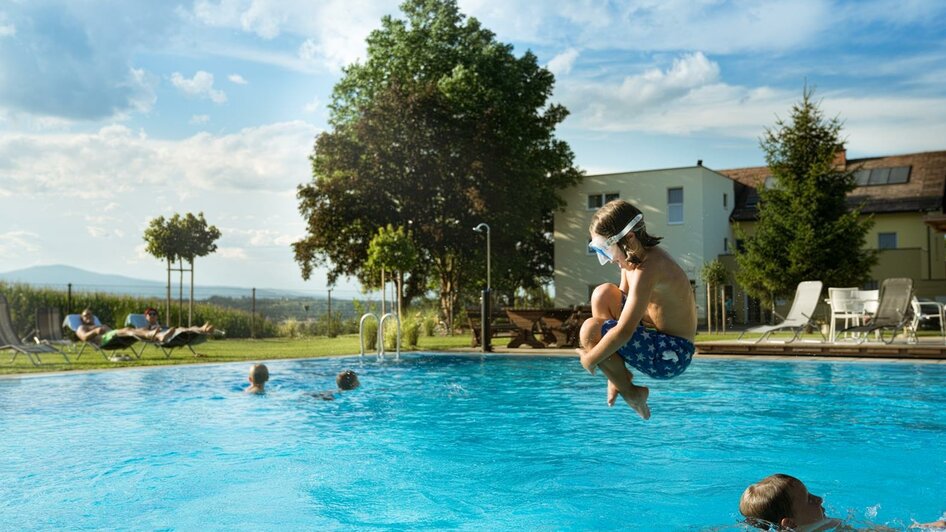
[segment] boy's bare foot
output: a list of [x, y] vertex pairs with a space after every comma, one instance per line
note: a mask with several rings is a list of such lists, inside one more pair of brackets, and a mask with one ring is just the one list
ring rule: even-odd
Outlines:
[[641, 386], [630, 385], [632, 389], [626, 394], [621, 395], [632, 409], [633, 409], [645, 420], [649, 419], [651, 414], [647, 401], [649, 394], [649, 388]]
[[[649, 388], [641, 386], [637, 386], [633, 384], [633, 377], [629, 371], [627, 375], [629, 390], [625, 393], [620, 394], [628, 405], [633, 409], [645, 420], [649, 419], [651, 414], [647, 401], [649, 394]], [[609, 392], [609, 405], [613, 404], [616, 397], [611, 396], [612, 387], [614, 387], [614, 394], [616, 395], [620, 392], [609, 379], [608, 394]]]
[[618, 388], [608, 379], [607, 396], [607, 404], [610, 408], [613, 406], [619, 393]]
[[202, 332], [207, 333], [205, 334], [210, 334], [214, 332], [214, 326], [208, 322], [209, 323], [206, 323], [200, 328]]

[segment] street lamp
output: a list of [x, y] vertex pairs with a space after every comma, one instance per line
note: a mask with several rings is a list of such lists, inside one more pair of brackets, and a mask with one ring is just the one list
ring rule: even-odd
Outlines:
[[488, 224], [484, 223], [481, 223], [472, 229], [478, 233], [482, 233], [485, 229], [487, 240], [487, 252], [486, 256], [487, 266], [487, 278], [486, 289], [490, 291], [491, 284], [490, 273], [490, 228]]
[[486, 250], [487, 272], [486, 288], [483, 291], [481, 298], [481, 342], [482, 352], [491, 352], [491, 316], [490, 293], [491, 287], [490, 254], [490, 226], [485, 223], [481, 223], [472, 229], [478, 233], [486, 232], [487, 249]]

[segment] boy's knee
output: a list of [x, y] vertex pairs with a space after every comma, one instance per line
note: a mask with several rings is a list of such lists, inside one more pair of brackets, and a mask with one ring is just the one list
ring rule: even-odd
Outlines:
[[591, 301], [593, 305], [597, 301], [613, 301], [615, 300], [620, 301], [622, 294], [618, 286], [612, 283], [605, 283], [596, 287], [592, 294]]
[[610, 283], [605, 283], [596, 287], [592, 294], [591, 301], [592, 310], [593, 314], [615, 317], [613, 312], [616, 309], [620, 310], [623, 294], [617, 285]]

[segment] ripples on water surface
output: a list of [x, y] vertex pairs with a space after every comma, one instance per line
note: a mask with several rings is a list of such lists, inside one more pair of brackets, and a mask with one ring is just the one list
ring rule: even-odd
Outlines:
[[[746, 485], [776, 471], [802, 477], [833, 514], [895, 525], [937, 518], [946, 508], [946, 366], [934, 365], [803, 362], [793, 363], [698, 359], [684, 375], [671, 381], [637, 380], [651, 385], [652, 420], [644, 423], [625, 406], [605, 407], [605, 379], [587, 375], [573, 357], [413, 356], [361, 363], [355, 358], [269, 362], [271, 380], [265, 397], [243, 395], [248, 364], [160, 368], [0, 380], [0, 509], [5, 518], [1, 528], [276, 529], [426, 528], [431, 529], [735, 529], [738, 498]], [[348, 366], [358, 371], [363, 387], [325, 402], [305, 394], [334, 387], [334, 374]]]

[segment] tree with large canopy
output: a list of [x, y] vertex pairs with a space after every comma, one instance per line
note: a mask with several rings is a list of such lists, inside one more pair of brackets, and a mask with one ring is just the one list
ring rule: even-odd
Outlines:
[[300, 211], [307, 223], [307, 236], [292, 245], [304, 279], [309, 279], [315, 266], [330, 265], [328, 281], [332, 285], [340, 275], [363, 276], [369, 242], [381, 226], [408, 227], [421, 258], [403, 288], [405, 302], [432, 288], [439, 290], [441, 310], [449, 323], [460, 294], [473, 294], [485, 277], [485, 253], [471, 229], [482, 221], [492, 227], [494, 289], [508, 294], [548, 283], [553, 272], [551, 223], [553, 211], [564, 205], [557, 191], [579, 182], [583, 175], [574, 165], [570, 147], [554, 137], [554, 128], [568, 116], [565, 107], [549, 102], [555, 80], [551, 72], [540, 66], [531, 51], [516, 58], [510, 45], [497, 42], [493, 33], [459, 12], [454, 0], [408, 0], [401, 6], [404, 20], [386, 16], [368, 38], [367, 60], [348, 66], [333, 93], [329, 130], [317, 136], [312, 157], [313, 181], [298, 188]]
[[[171, 281], [172, 264], [176, 261], [180, 264], [176, 269], [183, 276], [184, 271], [183, 262], [188, 261], [190, 276], [190, 289], [188, 325], [191, 325], [194, 294], [194, 262], [196, 258], [208, 255], [217, 249], [216, 241], [221, 235], [219, 229], [207, 223], [202, 211], [196, 216], [190, 212], [185, 215], [175, 214], [169, 219], [159, 216], [151, 220], [143, 235], [146, 245], [146, 251], [156, 258], [165, 260], [167, 265], [167, 282], [166, 319], [170, 319]], [[184, 282], [180, 283], [182, 292]]]
[[871, 268], [876, 262], [876, 252], [864, 248], [866, 235], [873, 223], [871, 218], [862, 219], [858, 208], [848, 208], [847, 195], [856, 187], [853, 172], [837, 162], [837, 155], [845, 148], [840, 135], [842, 124], [838, 118], [826, 119], [818, 104], [812, 100], [813, 90], [806, 87], [801, 101], [792, 107], [790, 121], [777, 120], [775, 129], [766, 128], [761, 144], [772, 178], [768, 185], [759, 187], [758, 219], [753, 234], [748, 236], [737, 227], [737, 235], [744, 240], [744, 250], [735, 252], [738, 265], [736, 279], [748, 294], [771, 306], [777, 298], [791, 297], [800, 281], [821, 280], [827, 286], [859, 286], [869, 279]]

